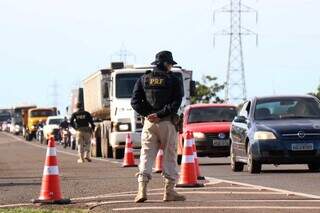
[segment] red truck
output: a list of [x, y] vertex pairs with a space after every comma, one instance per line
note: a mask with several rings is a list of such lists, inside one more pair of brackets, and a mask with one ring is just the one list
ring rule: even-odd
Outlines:
[[237, 114], [237, 110], [236, 106], [228, 104], [195, 104], [187, 107], [184, 112], [183, 117], [183, 125], [181, 134], [179, 134], [178, 145], [178, 163], [181, 164], [182, 153], [184, 141], [184, 136], [186, 131], [192, 131], [194, 135], [197, 152], [198, 157], [226, 157], [230, 155], [230, 140], [229, 136], [231, 124], [234, 118]]

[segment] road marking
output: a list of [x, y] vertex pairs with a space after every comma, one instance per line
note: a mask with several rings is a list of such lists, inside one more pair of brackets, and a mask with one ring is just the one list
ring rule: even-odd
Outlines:
[[205, 178], [211, 182], [212, 180], [213, 182], [218, 181], [226, 183], [234, 184], [244, 186], [251, 187], [255, 188], [259, 190], [264, 190], [273, 191], [288, 195], [293, 195], [298, 196], [315, 199], [320, 199], [320, 196], [311, 194], [296, 192], [286, 190], [278, 189], [279, 188], [266, 187], [258, 185], [243, 183], [235, 181], [231, 181], [227, 180], [219, 179], [212, 177], [207, 177]]
[[[42, 146], [37, 144], [33, 144], [32, 142], [28, 142], [24, 140], [17, 136], [11, 135], [8, 133], [2, 133], [5, 135], [12, 138], [22, 142], [24, 142], [24, 144], [30, 145], [36, 147], [46, 150], [47, 150], [47, 148], [46, 146]], [[115, 164], [122, 164], [122, 162], [117, 161], [109, 159], [103, 159], [94, 157], [91, 159], [105, 162], [107, 162]], [[72, 156], [74, 156], [78, 157], [78, 154], [73, 153], [65, 151], [64, 151], [57, 149], [57, 152], [60, 153]]]
[[193, 206], [175, 207], [156, 206], [158, 207], [138, 207], [120, 208], [111, 209], [114, 211], [127, 211], [148, 210], [197, 210], [205, 210], [209, 209], [216, 210], [237, 210], [239, 209], [244, 210], [259, 209], [280, 210], [319, 210], [320, 208], [320, 207], [310, 207], [292, 206], [288, 207], [278, 206], [226, 206], [228, 207], [222, 206], [201, 206], [197, 207]]

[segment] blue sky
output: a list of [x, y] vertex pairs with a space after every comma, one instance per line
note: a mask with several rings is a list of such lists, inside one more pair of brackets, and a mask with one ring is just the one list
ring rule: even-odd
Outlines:
[[[52, 102], [53, 84], [56, 79], [59, 85], [59, 107], [66, 106], [70, 98], [70, 90], [78, 85], [84, 77], [109, 64], [111, 55], [119, 50], [123, 44], [136, 55], [136, 61], [129, 57], [129, 62], [139, 64], [149, 64], [157, 51], [167, 49], [172, 51], [175, 59], [183, 67], [194, 70], [194, 78], [199, 81], [202, 75], [208, 74], [217, 76], [221, 82], [225, 81], [228, 49], [228, 38], [217, 37], [215, 48], [213, 46], [213, 33], [227, 26], [229, 18], [226, 14], [217, 15], [215, 25], [213, 25], [212, 16], [213, 10], [229, 2], [225, 0], [164, 0], [160, 1], [148, 0], [38, 0], [0, 0], [0, 108], [23, 103], [32, 103], [42, 106], [50, 106]], [[255, 47], [255, 41], [253, 37], [244, 38], [244, 50], [248, 96], [279, 94], [302, 94], [316, 90], [320, 82], [318, 51], [320, 47], [320, 29], [316, 24], [320, 17], [318, 10], [320, 2], [316, 0], [248, 0], [243, 2], [259, 9], [259, 24], [255, 24], [254, 14], [248, 14], [244, 19], [244, 24], [259, 33], [259, 46]]]

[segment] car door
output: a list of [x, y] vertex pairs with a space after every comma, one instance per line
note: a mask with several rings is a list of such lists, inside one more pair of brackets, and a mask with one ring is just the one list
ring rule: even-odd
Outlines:
[[241, 110], [240, 111], [239, 115], [234, 121], [234, 133], [233, 133], [235, 137], [235, 151], [237, 156], [245, 157], [246, 155], [246, 142], [248, 130], [248, 120], [251, 104], [250, 100], [249, 102], [245, 102]]

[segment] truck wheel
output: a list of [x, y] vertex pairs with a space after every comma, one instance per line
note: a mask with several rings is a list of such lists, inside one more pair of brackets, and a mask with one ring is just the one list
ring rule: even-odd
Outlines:
[[309, 171], [314, 172], [319, 172], [320, 170], [320, 164], [314, 163], [310, 163], [312, 164], [308, 164]]
[[124, 156], [124, 149], [120, 148], [120, 149], [113, 148], [113, 158], [116, 159], [122, 159]]
[[247, 153], [248, 156], [247, 165], [249, 173], [254, 174], [259, 174], [261, 171], [262, 165], [258, 161], [254, 160], [252, 155], [252, 151], [249, 145], [248, 144]]
[[33, 137], [32, 134], [26, 133], [26, 139], [27, 141], [31, 141]]
[[181, 165], [182, 157], [182, 155], [177, 155], [177, 161], [178, 165]]
[[236, 161], [236, 157], [234, 153], [233, 146], [231, 143], [230, 148], [230, 159], [231, 163], [230, 161], [232, 171], [237, 172], [242, 172], [244, 168], [244, 164], [240, 162], [238, 162]]
[[113, 152], [112, 148], [109, 144], [109, 139], [107, 139], [106, 148], [106, 157], [108, 158], [112, 158], [113, 156]]
[[96, 142], [96, 157], [102, 157], [102, 143], [101, 145], [102, 141], [100, 137], [96, 137], [98, 138], [95, 138]]

